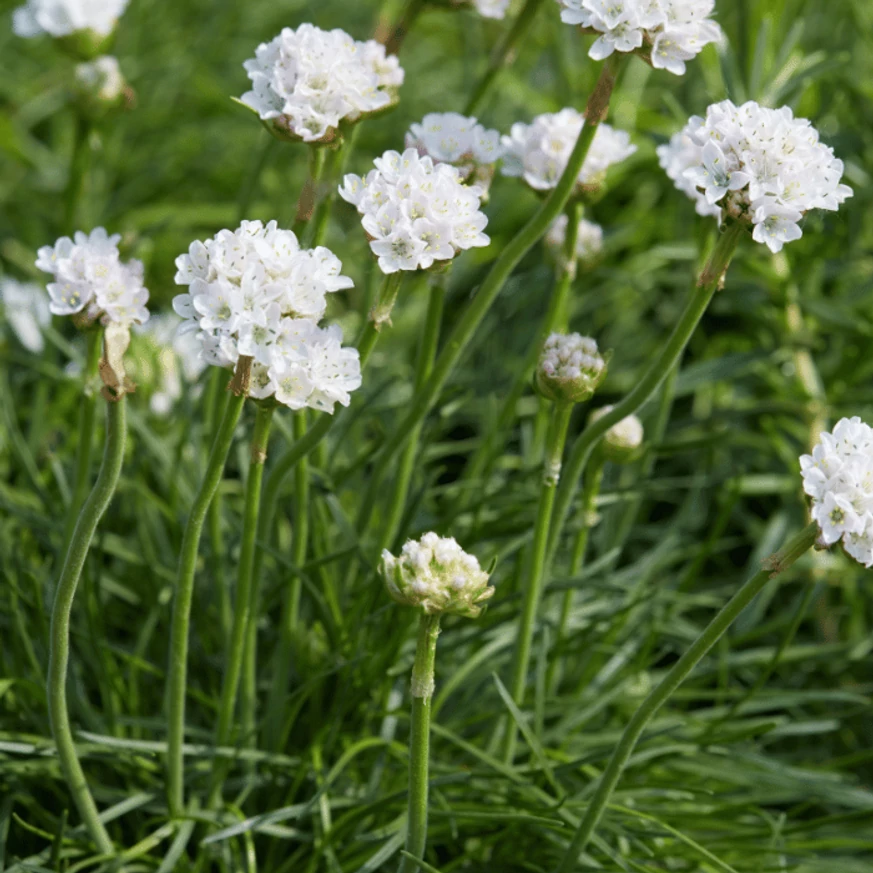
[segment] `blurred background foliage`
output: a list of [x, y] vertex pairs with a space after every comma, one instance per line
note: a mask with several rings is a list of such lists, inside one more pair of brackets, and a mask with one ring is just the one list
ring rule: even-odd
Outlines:
[[[539, 479], [533, 423], [538, 403], [528, 391], [487, 478], [463, 480], [463, 467], [495, 416], [534, 337], [552, 285], [552, 263], [537, 246], [513, 275], [428, 422], [401, 538], [434, 528], [497, 565], [498, 597], [477, 623], [447, 622], [438, 661], [430, 863], [438, 870], [546, 871], [556, 863], [614, 743], [636, 704], [750, 570], [805, 518], [796, 462], [816, 427], [848, 414], [873, 420], [873, 207], [873, 6], [866, 0], [719, 0], [717, 14], [729, 41], [722, 53], [708, 48], [681, 79], [631, 62], [617, 87], [609, 122], [630, 131], [639, 152], [611, 173], [606, 192], [587, 212], [606, 229], [606, 252], [575, 283], [571, 326], [615, 351], [597, 406], [627, 392], [671, 328], [715, 231], [659, 170], [654, 148], [710, 103], [725, 98], [787, 105], [812, 120], [842, 160], [855, 195], [840, 212], [810, 215], [802, 238], [778, 258], [748, 241], [694, 338], [675, 383], [642, 411], [651, 438], [645, 456], [629, 468], [608, 468], [585, 574], [567, 579], [562, 551], [537, 643], [538, 684], [527, 735], [529, 757], [510, 769], [493, 758], [493, 725], [506, 710], [492, 673], [504, 676], [519, 600], [516, 567], [531, 530]], [[310, 559], [304, 569], [307, 629], [298, 641], [285, 753], [244, 755], [234, 769], [235, 804], [175, 837], [163, 825], [162, 700], [170, 595], [182, 525], [204, 462], [208, 431], [203, 397], [189, 390], [169, 418], [148, 412], [149, 371], [131, 410], [132, 433], [120, 491], [99, 533], [76, 606], [71, 703], [88, 774], [117, 842], [139, 848], [125, 869], [255, 870], [359, 871], [390, 869], [396, 863], [405, 793], [406, 679], [412, 656], [409, 616], [388, 603], [366, 562], [348, 579], [350, 558], [361, 553], [351, 520], [368, 483], [369, 459], [407, 404], [425, 292], [409, 281], [353, 407], [313, 462], [314, 501]], [[837, 553], [811, 556], [759, 599], [654, 722], [620, 787], [583, 870], [867, 873], [873, 864], [873, 744], [870, 576]], [[309, 21], [366, 38], [397, 15], [396, 3], [285, 0], [240, 2], [131, 0], [113, 47], [136, 94], [136, 106], [98, 128], [78, 225], [122, 232], [127, 253], [145, 260], [154, 311], [170, 307], [174, 259], [189, 243], [248, 217], [291, 223], [307, 167], [305, 148], [274, 142], [232, 97], [248, 89], [242, 62], [282, 27]], [[74, 453], [79, 384], [64, 372], [68, 359], [83, 355], [69, 324], [56, 320], [45, 355], [29, 355], [6, 330], [0, 363], [0, 870], [92, 869], [100, 864], [65, 813], [70, 802], [51, 753], [44, 697], [47, 621]], [[65, 231], [63, 201], [76, 129], [66, 93], [73, 65], [50, 41], [14, 38], [5, 1], [0, 30], [0, 266], [4, 275], [36, 279], [34, 251]], [[400, 53], [407, 76], [396, 111], [362, 126], [348, 169], [361, 173], [427, 111], [461, 110], [507, 24], [434, 7], [426, 11]], [[190, 784], [205, 786], [238, 542], [245, 443], [240, 439], [224, 484], [221, 535], [204, 538], [192, 643]], [[548, 0], [479, 113], [484, 124], [501, 129], [563, 106], [582, 108], [598, 71], [581, 39]], [[487, 210], [493, 245], [461, 257], [452, 277], [445, 322], [451, 324], [495, 257], [537, 205], [517, 180], [497, 178]], [[351, 336], [377, 278], [354, 209], [338, 202], [326, 238], [357, 283], [333, 311]], [[268, 564], [260, 632], [266, 689], [281, 592], [296, 572], [289, 559], [291, 488]], [[577, 590], [569, 637], [551, 650], [559, 600], [568, 586]], [[280, 415], [272, 450], [290, 438], [290, 415]], [[551, 663], [561, 684], [545, 693]]]

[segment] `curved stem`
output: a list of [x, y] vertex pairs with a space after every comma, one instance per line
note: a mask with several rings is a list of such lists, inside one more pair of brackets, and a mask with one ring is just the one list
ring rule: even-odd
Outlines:
[[47, 686], [49, 718], [62, 772], [84, 823], [101, 854], [108, 855], [114, 854], [113, 844], [101, 820], [76, 753], [66, 700], [66, 683], [69, 655], [70, 615], [77, 587], [95, 531], [115, 492], [123, 461], [126, 433], [126, 401], [123, 394], [117, 401], [107, 401], [107, 429], [103, 458], [98, 478], [79, 515], [61, 571], [52, 608]]
[[549, 554], [553, 556], [561, 530], [566, 521], [577, 485], [593, 449], [607, 431], [624, 418], [636, 412], [652, 395], [666, 378], [686, 346], [721, 282], [744, 231], [743, 225], [731, 222], [721, 235], [709, 260], [703, 271], [680, 319], [660, 354], [630, 393], [608, 413], [588, 425], [574, 443], [566, 468], [566, 472], [556, 497], [555, 520], [549, 539]]
[[[546, 550], [556, 488], [559, 480], [562, 458], [573, 405], [568, 403], [554, 404], [550, 425], [546, 457], [530, 559], [528, 576], [513, 654], [512, 673], [510, 691], [513, 699], [519, 706], [523, 706], [534, 631], [545, 578]], [[513, 720], [507, 720], [507, 727], [504, 736], [504, 761], [511, 762], [514, 756], [518, 728]]]
[[240, 357], [231, 387], [234, 392], [227, 403], [222, 421], [214, 440], [204, 477], [191, 509], [185, 528], [177, 573], [173, 602], [169, 648], [168, 683], [168, 728], [167, 781], [168, 803], [171, 815], [177, 817], [184, 813], [184, 772], [183, 751], [187, 674], [188, 641], [195, 572], [200, 538], [208, 509], [220, 484], [226, 460], [246, 397], [247, 380], [252, 358]]
[[628, 724], [599, 780], [597, 789], [563, 859], [554, 873], [570, 873], [576, 868], [579, 856], [586, 848], [632, 753], [648, 723], [741, 613], [763, 589], [771, 579], [788, 568], [814, 545], [819, 528], [814, 522], [794, 537], [779, 551], [765, 561], [761, 570], [749, 579], [737, 593], [721, 610], [640, 706]]
[[[409, 755], [409, 776], [406, 851], [415, 858], [422, 859], [426, 846], [428, 805], [429, 739], [431, 708], [434, 685], [434, 671], [436, 647], [439, 630], [440, 616], [423, 613], [420, 618], [415, 659], [413, 667], [411, 688], [412, 704]], [[419, 866], [409, 858], [403, 857], [397, 873], [412, 873]]]
[[[230, 744], [240, 678], [242, 671], [248, 625], [256, 621], [257, 616], [251, 613], [252, 575], [262, 480], [274, 407], [258, 403], [251, 444], [251, 457], [246, 486], [240, 555], [231, 635], [228, 649], [216, 730], [216, 747]], [[223, 758], [214, 768], [208, 805], [212, 808], [220, 798], [230, 762]]]

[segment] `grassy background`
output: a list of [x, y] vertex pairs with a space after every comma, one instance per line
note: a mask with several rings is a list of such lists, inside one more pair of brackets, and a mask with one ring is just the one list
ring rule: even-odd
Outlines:
[[[537, 693], [530, 703], [524, 756], [510, 769], [494, 758], [493, 726], [506, 711], [494, 675], [505, 680], [519, 599], [516, 568], [532, 527], [540, 473], [530, 459], [535, 400], [528, 394], [487, 481], [460, 481], [463, 466], [518, 372], [548, 298], [553, 270], [537, 247], [515, 272], [425, 428], [422, 455], [404, 522], [404, 536], [435, 528], [496, 565], [497, 595], [482, 620], [446, 622], [438, 656], [429, 862], [438, 870], [548, 871], [555, 865], [624, 724], [642, 697], [752, 568], [805, 520], [796, 466], [815, 416], [872, 415], [873, 220], [869, 179], [873, 146], [873, 12], [867, 0], [720, 0], [718, 16], [730, 40], [723, 57], [710, 48], [679, 78], [631, 63], [615, 94], [611, 122], [631, 131], [639, 152], [610, 176], [608, 192], [589, 212], [607, 231], [606, 255], [575, 285], [572, 326], [616, 352], [598, 404], [626, 392], [670, 329], [714, 231], [659, 171], [653, 148], [709, 103], [727, 97], [789, 105], [813, 121], [844, 161], [855, 196], [839, 214], [812, 214], [782, 260], [747, 242], [685, 356], [672, 404], [656, 399], [642, 414], [650, 431], [669, 412], [665, 431], [632, 468], [608, 469], [585, 577], [566, 578], [563, 552], [536, 643]], [[162, 708], [171, 587], [184, 519], [205, 460], [205, 402], [189, 391], [169, 419], [148, 412], [148, 373], [130, 411], [132, 433], [119, 493], [96, 539], [74, 612], [71, 708], [87, 773], [101, 809], [113, 808], [112, 838], [137, 850], [125, 869], [303, 871], [374, 871], [394, 868], [405, 808], [407, 703], [412, 617], [388, 602], [367, 562], [349, 579], [352, 556], [367, 557], [350, 525], [368, 482], [368, 460], [407, 404], [425, 295], [408, 285], [349, 416], [314, 461], [310, 560], [302, 569], [289, 562], [291, 489], [283, 501], [277, 540], [266, 563], [265, 609], [260, 618], [261, 690], [266, 692], [281, 594], [297, 572], [304, 574], [306, 629], [297, 641], [285, 753], [237, 760], [221, 816], [203, 816], [183, 846], [164, 825]], [[591, 847], [586, 869], [613, 871], [860, 873], [873, 865], [870, 575], [836, 553], [809, 557], [758, 600], [652, 724]], [[376, 2], [166, 3], [132, 0], [114, 46], [138, 99], [136, 107], [103, 128], [79, 223], [124, 232], [128, 253], [144, 259], [155, 311], [170, 306], [174, 257], [191, 242], [245, 217], [291, 221], [306, 170], [305, 149], [273, 142], [230, 97], [247, 89], [241, 63], [284, 25], [341, 26], [360, 39], [372, 33], [381, 13]], [[96, 869], [52, 755], [44, 696], [47, 620], [74, 456], [79, 385], [63, 373], [68, 357], [82, 354], [68, 325], [56, 319], [54, 339], [42, 359], [27, 354], [5, 331], [0, 392], [0, 870]], [[62, 233], [62, 198], [74, 139], [65, 94], [72, 66], [49, 41], [15, 39], [4, 25], [0, 32], [0, 260], [4, 274], [33, 277], [34, 250]], [[408, 75], [397, 110], [363, 127], [349, 168], [360, 172], [426, 111], [461, 109], [503, 27], [467, 12], [427, 11], [400, 56]], [[204, 790], [214, 759], [211, 742], [238, 543], [249, 409], [223, 485], [222, 536], [204, 538], [195, 604], [189, 692], [189, 787]], [[498, 129], [569, 104], [581, 108], [598, 71], [549, 0], [479, 116]], [[454, 272], [445, 319], [451, 324], [494, 257], [536, 205], [515, 179], [497, 179], [489, 207], [492, 247], [463, 255]], [[333, 312], [351, 332], [377, 279], [354, 210], [339, 202], [327, 238], [358, 285]], [[569, 639], [552, 648], [560, 590], [578, 589]], [[811, 354], [826, 392], [816, 401], [801, 377]], [[553, 660], [562, 679], [557, 694], [545, 694], [544, 677]], [[281, 413], [272, 451], [290, 438], [290, 415]], [[476, 495], [467, 512], [456, 513], [460, 492]]]

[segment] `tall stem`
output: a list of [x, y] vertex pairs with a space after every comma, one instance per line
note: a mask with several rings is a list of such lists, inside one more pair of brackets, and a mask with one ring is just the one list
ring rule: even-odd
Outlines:
[[292, 230], [299, 239], [305, 231], [314, 213], [318, 191], [325, 162], [325, 155], [324, 148], [315, 145], [309, 147], [309, 171], [297, 204], [296, 214]]
[[719, 238], [709, 261], [704, 269], [680, 319], [660, 354], [630, 393], [609, 412], [588, 425], [574, 443], [566, 468], [566, 472], [556, 497], [555, 520], [549, 540], [549, 555], [553, 554], [570, 509], [576, 488], [594, 447], [611, 427], [640, 408], [660, 386], [676, 363], [691, 337], [721, 282], [738, 244], [745, 231], [743, 226], [737, 223], [730, 223]]
[[[546, 457], [537, 511], [533, 542], [531, 549], [527, 583], [524, 590], [523, 601], [513, 655], [511, 684], [510, 689], [513, 699], [519, 706], [523, 706], [534, 631], [542, 593], [545, 575], [546, 551], [556, 489], [559, 479], [566, 437], [573, 406], [568, 403], [559, 403], [554, 405], [549, 431]], [[517, 728], [514, 721], [508, 719], [504, 740], [504, 761], [511, 762], [514, 756], [517, 734]]]
[[57, 585], [51, 616], [49, 661], [47, 679], [48, 710], [52, 732], [57, 748], [61, 769], [84, 824], [101, 854], [114, 854], [113, 845], [99, 815], [76, 753], [70, 722], [66, 696], [66, 684], [69, 656], [70, 616], [77, 587], [95, 531], [115, 492], [123, 461], [126, 433], [126, 402], [123, 394], [119, 399], [107, 402], [107, 429], [103, 458], [97, 480], [78, 517]]
[[74, 139], [73, 152], [66, 187], [64, 193], [64, 233], [71, 234], [77, 229], [82, 196], [91, 162], [91, 150], [90, 139], [92, 127], [91, 122], [77, 111], [74, 117]]
[[[262, 479], [273, 413], [272, 405], [258, 404], [251, 444], [250, 463], [246, 485], [240, 556], [230, 644], [228, 648], [216, 733], [216, 746], [224, 746], [230, 743], [240, 678], [242, 671], [248, 624], [256, 621], [257, 616], [251, 613], [252, 576]], [[219, 799], [229, 764], [223, 759], [214, 769], [208, 806], [214, 806]]]
[[390, 55], [398, 54], [406, 38], [426, 5], [426, 0], [407, 0], [399, 19], [389, 30], [384, 41], [386, 53]]
[[794, 564], [796, 560], [812, 547], [818, 535], [818, 526], [814, 522], [796, 535], [779, 551], [765, 561], [760, 571], [752, 576], [716, 616], [635, 712], [618, 743], [606, 768], [601, 776], [595, 793], [563, 859], [554, 873], [570, 873], [577, 868], [579, 854], [585, 850], [636, 745], [649, 722], [740, 614], [774, 577]]
[[313, 220], [310, 225], [311, 231], [308, 243], [311, 248], [319, 247], [323, 242], [327, 230], [328, 222], [338, 187], [338, 179], [345, 157], [345, 152], [349, 148], [350, 132], [345, 142], [328, 150], [321, 176], [321, 183], [316, 190], [316, 206]]
[[620, 58], [616, 54], [605, 61], [597, 84], [588, 102], [587, 118], [560, 179], [556, 186], [534, 215], [497, 258], [484, 282], [452, 331], [435, 363], [432, 374], [421, 391], [417, 393], [407, 413], [379, 453], [379, 459], [372, 477], [371, 488], [375, 489], [396, 455], [403, 447], [418, 422], [424, 418], [433, 405], [468, 344], [515, 267], [524, 255], [545, 233], [564, 208], [576, 186], [578, 177], [600, 123], [606, 116]]
[[[436, 647], [439, 630], [440, 616], [423, 613], [420, 619], [411, 686], [412, 704], [409, 755], [409, 776], [406, 851], [415, 858], [422, 859], [426, 846], [428, 807], [429, 739], [432, 698], [434, 689], [434, 671]], [[409, 858], [403, 857], [397, 873], [412, 873], [419, 867]]]
[[204, 523], [210, 504], [219, 486], [236, 427], [245, 401], [252, 359], [244, 356], [240, 358], [231, 385], [233, 395], [229, 398], [221, 424], [216, 434], [203, 480], [193, 503], [185, 528], [177, 573], [173, 602], [169, 648], [168, 681], [168, 730], [167, 775], [168, 803], [172, 817], [182, 816], [184, 809], [184, 773], [183, 750], [187, 678], [188, 638], [198, 549]]

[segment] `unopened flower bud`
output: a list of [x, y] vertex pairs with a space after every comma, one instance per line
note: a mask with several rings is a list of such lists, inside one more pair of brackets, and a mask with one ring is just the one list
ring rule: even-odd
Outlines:
[[[602, 446], [605, 457], [615, 463], [627, 463], [637, 457], [644, 438], [644, 432], [642, 424], [638, 417], [632, 414], [622, 419], [610, 428], [604, 436]], [[615, 407], [608, 405], [591, 413], [590, 421], [594, 422], [610, 412]]]
[[387, 550], [383, 551], [379, 569], [391, 597], [399, 603], [419, 608], [429, 614], [454, 614], [475, 618], [482, 612], [481, 604], [494, 594], [495, 589], [489, 585], [489, 574], [482, 570], [476, 557], [463, 551], [454, 538], [443, 538], [430, 531], [418, 541], [408, 540], [397, 558]]
[[600, 354], [595, 340], [575, 333], [567, 335], [553, 333], [546, 341], [535, 372], [535, 386], [539, 393], [548, 399], [560, 403], [577, 403], [589, 399], [607, 373], [607, 360]]
[[103, 55], [92, 61], [78, 64], [75, 70], [74, 86], [76, 98], [86, 113], [92, 116], [99, 116], [133, 102], [133, 93], [121, 71], [117, 59], [113, 56]]

